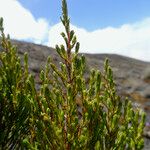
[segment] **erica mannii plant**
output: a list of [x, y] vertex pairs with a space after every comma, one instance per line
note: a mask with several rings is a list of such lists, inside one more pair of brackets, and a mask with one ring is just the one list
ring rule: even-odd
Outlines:
[[[1, 44], [3, 52], [0, 52], [0, 100], [0, 124], [5, 130], [0, 129], [0, 141], [1, 147], [6, 146], [6, 148], [10, 148], [14, 143], [14, 147], [26, 149], [57, 150], [94, 150], [141, 150], [144, 145], [144, 141], [142, 135], [145, 122], [145, 114], [139, 109], [133, 109], [132, 104], [128, 99], [122, 99], [117, 94], [112, 70], [107, 58], [104, 63], [104, 73], [94, 69], [90, 72], [89, 76], [90, 80], [87, 82], [84, 76], [86, 63], [85, 62], [85, 57], [79, 54], [80, 43], [78, 42], [74, 31], [70, 29], [70, 18], [69, 20], [66, 0], [62, 0], [62, 14], [61, 21], [66, 31], [61, 33], [61, 35], [65, 42], [65, 45], [56, 45], [56, 50], [61, 59], [58, 67], [53, 62], [52, 58], [48, 57], [46, 66], [40, 73], [41, 84], [40, 91], [36, 90], [33, 76], [28, 73], [27, 57], [25, 54], [25, 66], [23, 70], [20, 66], [20, 61], [15, 50], [9, 41], [9, 38], [6, 38], [2, 31], [2, 44]], [[14, 121], [10, 121], [12, 117], [14, 117]]]

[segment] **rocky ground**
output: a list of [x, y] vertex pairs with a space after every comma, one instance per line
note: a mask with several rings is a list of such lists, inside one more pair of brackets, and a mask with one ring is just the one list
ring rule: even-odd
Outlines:
[[[135, 106], [140, 106], [147, 114], [146, 127], [144, 132], [145, 140], [145, 149], [143, 150], [147, 150], [150, 149], [150, 62], [146, 62], [126, 57], [112, 54], [83, 54], [86, 56], [87, 70], [88, 71], [92, 68], [96, 68], [101, 70], [102, 72], [103, 70], [103, 64], [106, 57], [109, 58], [111, 67], [112, 67], [114, 73], [114, 77], [116, 82], [118, 93], [123, 96], [128, 96], [133, 102]], [[53, 58], [56, 63], [58, 63], [60, 59], [53, 48], [50, 48], [45, 46], [37, 45], [30, 43], [14, 41], [13, 42], [16, 46], [17, 44], [19, 54], [21, 58], [23, 58], [23, 54], [24, 52], [28, 52], [29, 56], [29, 67], [30, 69], [34, 74], [37, 78], [37, 82], [39, 81], [38, 76], [39, 71], [44, 67], [46, 60], [49, 55]]]

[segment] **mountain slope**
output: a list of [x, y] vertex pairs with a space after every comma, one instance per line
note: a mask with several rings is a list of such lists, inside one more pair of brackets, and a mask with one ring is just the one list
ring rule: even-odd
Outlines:
[[[142, 108], [147, 114], [147, 122], [148, 126], [146, 127], [145, 134], [149, 139], [150, 137], [150, 85], [150, 62], [146, 62], [130, 58], [127, 57], [114, 54], [84, 54], [86, 58], [86, 66], [87, 64], [85, 77], [88, 79], [88, 73], [92, 67], [93, 68], [99, 69], [103, 72], [103, 64], [106, 57], [109, 58], [110, 62], [110, 66], [111, 66], [114, 73], [114, 78], [116, 82], [116, 86], [117, 88], [118, 94], [122, 96], [128, 96], [132, 100], [135, 107], [138, 106]], [[39, 73], [40, 71], [44, 66], [49, 55], [53, 58], [53, 61], [57, 64], [61, 61], [56, 52], [55, 49], [45, 46], [33, 44], [34, 43], [21, 42], [13, 40], [12, 43], [18, 47], [18, 52], [22, 60], [24, 52], [28, 52], [29, 58], [29, 68], [31, 72], [35, 75], [37, 86], [38, 89], [40, 81], [39, 78]], [[147, 148], [150, 149], [150, 141], [147, 141], [149, 142], [145, 144], [149, 147]]]
[[[150, 83], [149, 79], [150, 73], [149, 68], [150, 70], [150, 62], [146, 62], [135, 59], [129, 58], [127, 57], [114, 54], [84, 54], [86, 58], [86, 72], [87, 70], [86, 76], [88, 76], [88, 72], [89, 72], [91, 68], [101, 69], [99, 70], [103, 71], [103, 65], [105, 58], [109, 58], [110, 64], [112, 68], [114, 73], [114, 77], [116, 82], [118, 91], [120, 94], [127, 95], [131, 97], [142, 105], [142, 107], [150, 107], [147, 105], [145, 106], [145, 102], [146, 102], [150, 101], [150, 90]], [[29, 58], [29, 67], [31, 71], [35, 74], [39, 73], [40, 71], [44, 66], [48, 56], [50, 55], [53, 59], [53, 61], [57, 64], [61, 61], [55, 50], [55, 49], [46, 46], [38, 45], [31, 43], [23, 42], [13, 41], [13, 44], [17, 45], [18, 49], [18, 53], [22, 59], [24, 52], [28, 52]], [[146, 76], [147, 74], [147, 78], [146, 80]]]

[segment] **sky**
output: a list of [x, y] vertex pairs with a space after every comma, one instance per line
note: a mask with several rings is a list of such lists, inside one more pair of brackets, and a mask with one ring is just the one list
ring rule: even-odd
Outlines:
[[[68, 5], [69, 15], [71, 19], [71, 28], [76, 32], [77, 38], [81, 45], [80, 52], [87, 53], [113, 53], [123, 55], [134, 58], [150, 62], [150, 0], [67, 0]], [[46, 45], [54, 48], [56, 44], [60, 44], [64, 43], [62, 37], [61, 39], [60, 33], [64, 30], [62, 25], [60, 21], [61, 11], [61, 0], [0, 0], [0, 17], [4, 18], [5, 33], [9, 35], [14, 39], [32, 42], [34, 43]]]

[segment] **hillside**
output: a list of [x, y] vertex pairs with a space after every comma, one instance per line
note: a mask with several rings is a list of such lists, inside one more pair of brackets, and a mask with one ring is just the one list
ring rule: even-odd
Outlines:
[[[103, 71], [103, 65], [105, 58], [109, 58], [111, 67], [112, 67], [114, 73], [114, 77], [117, 85], [118, 92], [123, 95], [127, 95], [129, 96], [137, 102], [147, 111], [150, 106], [148, 106], [148, 102], [150, 99], [150, 92], [149, 94], [150, 88], [150, 62], [146, 62], [135, 59], [129, 58], [127, 57], [114, 54], [84, 54], [86, 58], [86, 66], [87, 64], [86, 71], [87, 71], [85, 76], [88, 76], [88, 73], [91, 68], [101, 69], [99, 70]], [[29, 56], [29, 67], [32, 72], [36, 75], [44, 66], [48, 56], [50, 55], [53, 59], [54, 62], [57, 63], [61, 61], [56, 52], [55, 49], [48, 47], [40, 45], [35, 45], [37, 44], [23, 42], [13, 41], [13, 44], [17, 45], [18, 49], [18, 52], [21, 58], [23, 57], [23, 52], [27, 52]]]
[[[137, 106], [141, 107], [147, 114], [147, 126], [145, 130], [145, 137], [150, 138], [150, 62], [146, 62], [114, 54], [84, 54], [86, 58], [86, 65], [87, 63], [86, 71], [87, 71], [85, 75], [88, 80], [88, 73], [90, 69], [90, 68], [94, 68], [99, 69], [103, 72], [103, 64], [106, 57], [110, 59], [110, 64], [113, 70], [117, 88], [119, 96], [129, 96], [136, 108]], [[44, 66], [48, 56], [50, 55], [56, 63], [60, 62], [60, 59], [56, 53], [55, 49], [44, 46], [38, 45], [31, 43], [14, 41], [13, 39], [13, 44], [17, 45], [18, 48], [18, 52], [22, 60], [23, 56], [23, 52], [28, 52], [29, 58], [29, 67], [30, 71], [34, 74], [36, 79], [37, 87], [38, 89], [40, 81], [38, 73], [40, 72], [40, 71]], [[147, 141], [146, 146], [150, 145], [150, 144], [149, 140], [144, 140]]]

